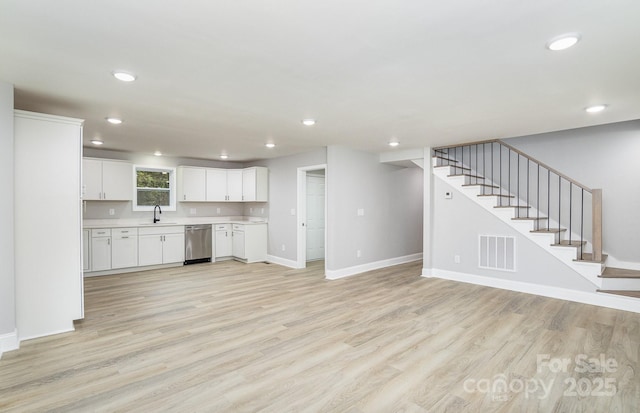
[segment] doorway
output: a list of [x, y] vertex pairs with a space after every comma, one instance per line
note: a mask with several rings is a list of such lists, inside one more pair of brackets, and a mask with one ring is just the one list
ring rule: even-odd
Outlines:
[[298, 168], [298, 180], [297, 203], [298, 214], [297, 249], [297, 268], [306, 268], [308, 262], [313, 262], [325, 261], [324, 267], [326, 268], [326, 215], [326, 194], [327, 190], [326, 179], [326, 164]]

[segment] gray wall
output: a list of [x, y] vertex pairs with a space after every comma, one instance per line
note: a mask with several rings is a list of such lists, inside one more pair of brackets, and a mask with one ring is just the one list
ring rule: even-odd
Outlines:
[[[423, 170], [419, 168], [404, 168], [380, 163], [379, 155], [354, 150], [338, 146], [328, 146], [327, 151], [327, 173], [328, 207], [327, 237], [328, 241], [327, 268], [332, 271], [422, 252], [423, 246]], [[357, 216], [357, 209], [364, 209], [364, 216]], [[361, 256], [357, 258], [357, 250], [361, 251]]]
[[640, 215], [637, 210], [640, 206], [640, 185], [637, 180], [640, 175], [640, 120], [508, 139], [506, 142], [574, 179], [591, 188], [601, 188], [603, 192], [603, 248], [610, 255], [609, 266], [636, 264], [640, 266]]
[[3, 191], [3, 195], [0, 199], [0, 335], [13, 333], [16, 327], [15, 306], [14, 241], [14, 132], [13, 128], [14, 116], [14, 104], [13, 85], [0, 81], [0, 186]]
[[[84, 148], [82, 156], [106, 159], [126, 160], [138, 165], [151, 166], [174, 167], [182, 165], [230, 169], [244, 167], [241, 163], [172, 157], [145, 155], [89, 148]], [[243, 216], [245, 205], [241, 203], [227, 203], [177, 202], [176, 211], [163, 211], [161, 218], [165, 221], [174, 217]], [[86, 201], [83, 215], [84, 219], [151, 219], [152, 213], [132, 210], [132, 202], [120, 201]], [[109, 209], [114, 209], [115, 215], [109, 215]], [[195, 214], [190, 213], [195, 209]]]
[[[249, 166], [265, 166], [269, 168], [269, 204], [255, 203], [244, 205], [245, 214], [249, 216], [268, 216], [269, 232], [268, 254], [291, 261], [297, 261], [297, 216], [290, 213], [293, 209], [297, 215], [297, 168], [327, 163], [327, 153], [325, 148], [315, 151], [289, 156], [254, 162]], [[248, 211], [253, 208], [252, 212]]]
[[[434, 177], [433, 196], [434, 219], [433, 226], [433, 254], [432, 258], [433, 268], [432, 275], [438, 276], [438, 270], [442, 270], [509, 280], [591, 292], [595, 291], [595, 286], [527, 238], [493, 215], [439, 178]], [[481, 269], [479, 265], [479, 237], [481, 235], [513, 236], [516, 240], [516, 272]], [[453, 192], [453, 199], [445, 199], [444, 194], [448, 191]], [[460, 263], [455, 263], [454, 256], [460, 256]]]

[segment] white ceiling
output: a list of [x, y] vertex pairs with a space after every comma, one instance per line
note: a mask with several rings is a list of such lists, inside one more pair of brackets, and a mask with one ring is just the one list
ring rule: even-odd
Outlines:
[[[225, 150], [233, 161], [279, 156], [339, 143], [371, 152], [389, 151], [387, 143], [393, 136], [401, 142], [400, 149], [539, 133], [640, 118], [640, 1], [636, 0], [447, 0], [228, 0], [224, 1], [130, 0], [90, 1], [75, 0], [0, 0], [0, 80], [15, 84], [16, 108], [85, 119], [85, 146], [94, 136], [105, 140], [104, 149], [149, 153], [160, 149], [165, 155], [215, 159]], [[544, 47], [549, 38], [574, 30], [583, 34], [580, 44], [563, 52], [551, 52]], [[134, 72], [139, 79], [132, 83], [120, 83], [110, 75], [116, 68]], [[587, 105], [603, 102], [610, 105], [607, 111], [593, 116], [583, 112]], [[120, 116], [126, 121], [120, 126], [108, 125], [106, 116]], [[318, 119], [314, 127], [303, 127], [299, 121], [309, 117]], [[266, 150], [264, 143], [272, 140], [278, 147]]]

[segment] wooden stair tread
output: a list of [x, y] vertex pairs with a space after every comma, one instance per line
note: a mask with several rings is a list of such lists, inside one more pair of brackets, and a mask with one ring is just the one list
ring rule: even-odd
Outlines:
[[526, 206], [508, 205], [501, 205], [499, 206], [494, 206], [494, 208], [531, 208], [530, 206]]
[[640, 298], [640, 291], [636, 291], [630, 290], [632, 291], [620, 290], [597, 290], [597, 292], [619, 295], [636, 298]]
[[640, 279], [640, 271], [628, 269], [624, 269], [611, 267], [607, 267], [604, 271], [600, 277], [603, 278], [636, 278]]
[[529, 231], [532, 233], [551, 233], [556, 234], [560, 232], [566, 232], [566, 229], [550, 228], [552, 229], [542, 229]]
[[558, 243], [552, 244], [552, 246], [561, 247], [579, 247], [587, 244], [585, 241], [573, 241], [569, 242], [568, 240], [563, 240]]
[[479, 186], [483, 187], [492, 188], [500, 188], [497, 186], [492, 185], [488, 184], [476, 183], [474, 184], [464, 184], [461, 186], [466, 187]]
[[461, 176], [484, 180], [485, 178], [481, 176], [477, 175], [467, 174], [452, 174], [447, 176], [448, 177], [457, 177]]
[[602, 260], [598, 261], [593, 260], [593, 254], [591, 253], [583, 253], [581, 259], [576, 259], [573, 261], [577, 262], [598, 263], [603, 264], [609, 256], [606, 254], [602, 254]]
[[514, 218], [510, 218], [513, 220], [525, 220], [523, 221], [532, 220], [534, 221], [539, 220], [546, 220], [549, 218], [545, 217], [516, 217]]
[[485, 197], [492, 196], [506, 198], [514, 198], [514, 196], [510, 195], [492, 194], [481, 194], [476, 196], [481, 197]]

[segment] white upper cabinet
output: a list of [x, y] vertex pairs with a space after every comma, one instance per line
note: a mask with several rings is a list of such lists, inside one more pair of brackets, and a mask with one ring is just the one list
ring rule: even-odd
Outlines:
[[252, 167], [250, 168], [243, 169], [242, 174], [242, 200], [246, 202], [268, 202], [268, 168], [264, 167]]
[[242, 201], [242, 197], [243, 191], [242, 187], [243, 175], [242, 170], [227, 170], [227, 201], [237, 202]]
[[264, 167], [255, 167], [243, 169], [224, 169], [181, 166], [178, 169], [178, 199], [182, 202], [199, 202], [203, 201], [210, 202], [268, 202], [268, 169]]
[[188, 167], [180, 166], [177, 171], [178, 177], [178, 201], [195, 202], [199, 202], [206, 201], [206, 168]]
[[227, 171], [223, 169], [206, 169], [206, 200], [212, 202], [223, 202], [227, 200]]
[[126, 162], [94, 159], [83, 159], [83, 200], [112, 200], [125, 201], [132, 200], [133, 192], [133, 168], [132, 164]]

